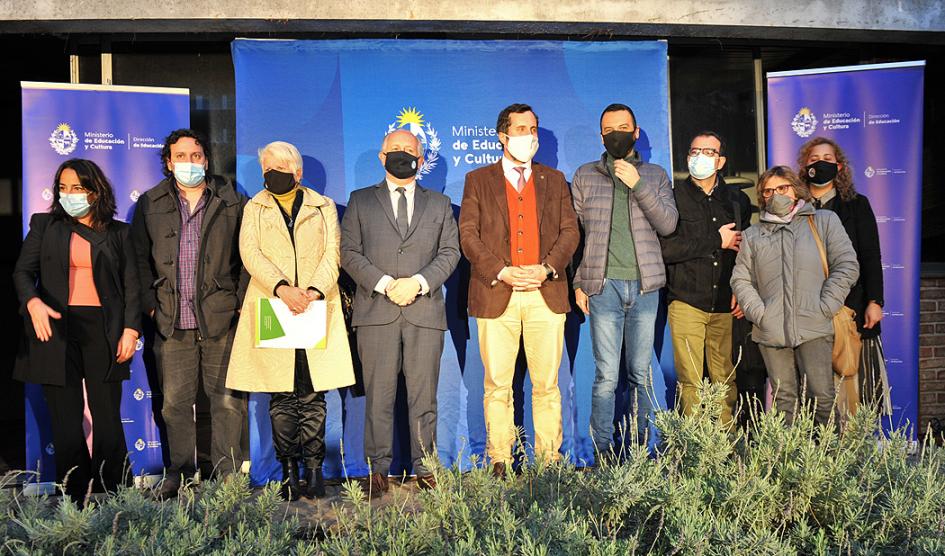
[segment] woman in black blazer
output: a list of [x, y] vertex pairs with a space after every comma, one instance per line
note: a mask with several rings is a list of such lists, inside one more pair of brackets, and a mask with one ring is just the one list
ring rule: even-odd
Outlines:
[[855, 249], [860, 269], [860, 276], [845, 300], [845, 305], [855, 310], [857, 327], [864, 342], [859, 373], [860, 399], [864, 401], [878, 401], [885, 407], [888, 403], [888, 385], [886, 381], [880, 336], [884, 301], [880, 243], [876, 219], [867, 196], [855, 192], [852, 170], [845, 154], [836, 141], [823, 137], [816, 137], [801, 146], [798, 157], [799, 174], [809, 186], [815, 207], [834, 211], [839, 217]]
[[[111, 186], [95, 162], [74, 158], [63, 163], [55, 173], [53, 200], [49, 212], [34, 214], [13, 274], [15, 287], [25, 317], [29, 364], [19, 369], [14, 378], [42, 385], [50, 415], [55, 451], [57, 483], [62, 487], [68, 475], [64, 492], [81, 505], [91, 480], [95, 487], [112, 490], [130, 478], [125, 472], [127, 451], [120, 413], [122, 381], [129, 378], [129, 366], [140, 332], [140, 300], [134, 253], [128, 225], [114, 219], [116, 204]], [[93, 441], [91, 458], [82, 427], [84, 411], [83, 378], [93, 425]]]

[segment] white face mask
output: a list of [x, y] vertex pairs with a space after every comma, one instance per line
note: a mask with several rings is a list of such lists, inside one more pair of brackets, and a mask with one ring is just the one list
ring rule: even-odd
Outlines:
[[716, 171], [716, 167], [717, 159], [701, 153], [694, 157], [690, 157], [688, 161], [688, 167], [690, 174], [693, 178], [702, 180], [711, 177]]
[[508, 136], [507, 148], [510, 154], [517, 160], [521, 162], [527, 162], [531, 160], [539, 148], [538, 138], [531, 134], [519, 136]]

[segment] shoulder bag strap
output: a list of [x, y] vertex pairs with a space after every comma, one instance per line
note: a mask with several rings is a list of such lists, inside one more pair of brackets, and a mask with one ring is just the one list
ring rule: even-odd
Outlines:
[[825, 277], [829, 277], [829, 273], [827, 260], [824, 246], [820, 237], [812, 215], [808, 215], [808, 223], [810, 227], [819, 252], [820, 257]]

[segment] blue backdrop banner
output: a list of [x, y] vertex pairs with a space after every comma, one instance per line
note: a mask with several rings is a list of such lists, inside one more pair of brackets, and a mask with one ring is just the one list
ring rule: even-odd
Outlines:
[[885, 301], [882, 337], [890, 382], [893, 414], [887, 425], [917, 424], [918, 386], [919, 272], [920, 268], [924, 62], [897, 63], [830, 68], [768, 74], [768, 165], [787, 165], [796, 169], [799, 148], [806, 140], [819, 136], [831, 138], [839, 144], [849, 159], [857, 192], [867, 195], [876, 216], [880, 236], [885, 287]]
[[[138, 196], [162, 179], [160, 154], [164, 139], [174, 129], [189, 126], [189, 91], [185, 89], [80, 85], [22, 82], [23, 175], [23, 223], [25, 235], [32, 213], [48, 211], [53, 196], [54, 176], [59, 164], [71, 158], [91, 159], [100, 166], [114, 187], [119, 220], [129, 221]], [[131, 379], [123, 383], [122, 420], [133, 472], [137, 475], [160, 474], [163, 467], [161, 438], [153, 418], [152, 402], [151, 389], [142, 356], [143, 341], [139, 341], [131, 367]], [[36, 385], [28, 385], [26, 391], [26, 457], [28, 470], [41, 470], [40, 480], [45, 483], [55, 480], [54, 447], [42, 389]]]
[[[538, 161], [560, 170], [570, 179], [581, 164], [598, 159], [603, 151], [599, 129], [600, 111], [614, 101], [632, 106], [642, 131], [637, 147], [644, 159], [671, 171], [666, 42], [584, 42], [393, 40], [281, 41], [237, 40], [232, 46], [236, 80], [238, 183], [252, 196], [263, 186], [256, 150], [274, 140], [290, 141], [300, 149], [304, 162], [303, 184], [330, 196], [343, 208], [351, 191], [377, 183], [385, 175], [377, 156], [383, 135], [396, 128], [408, 128], [423, 141], [427, 161], [420, 172], [421, 185], [452, 197], [457, 214], [466, 172], [499, 161], [502, 152], [494, 128], [499, 110], [514, 102], [531, 104], [540, 120]], [[438, 455], [444, 465], [468, 466], [471, 458], [484, 453], [483, 372], [474, 320], [467, 318], [465, 305], [468, 265], [462, 265], [446, 286], [450, 332], [443, 355], [439, 386]], [[563, 404], [564, 450], [573, 461], [588, 460], [593, 449], [589, 437], [590, 396], [594, 373], [588, 330], [573, 313], [567, 323], [567, 345], [559, 380]], [[363, 455], [363, 400], [348, 391], [329, 394], [326, 476], [367, 474]], [[272, 454], [266, 396], [254, 395], [250, 401], [252, 478], [257, 484], [280, 475]], [[392, 473], [407, 469], [409, 442], [401, 419]], [[524, 402], [516, 411], [518, 422], [531, 434], [530, 386], [523, 377]], [[654, 358], [654, 377], [661, 403], [665, 402], [664, 370]]]

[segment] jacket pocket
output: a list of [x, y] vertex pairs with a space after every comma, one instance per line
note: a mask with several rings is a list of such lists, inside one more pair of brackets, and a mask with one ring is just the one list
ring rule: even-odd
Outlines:
[[228, 277], [213, 277], [212, 282], [215, 287], [213, 291], [220, 290], [231, 291], [235, 291], [236, 287], [233, 279]]
[[224, 313], [235, 314], [238, 307], [238, 300], [236, 292], [219, 289], [207, 294], [201, 302], [201, 308], [205, 315], [212, 313]]
[[809, 338], [813, 335], [820, 335], [832, 332], [832, 315], [828, 315], [824, 305], [816, 299], [810, 300], [805, 299], [798, 302], [796, 309], [796, 325], [799, 336], [803, 338]]

